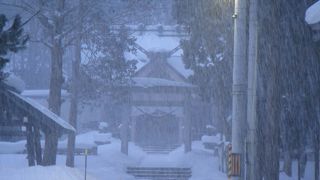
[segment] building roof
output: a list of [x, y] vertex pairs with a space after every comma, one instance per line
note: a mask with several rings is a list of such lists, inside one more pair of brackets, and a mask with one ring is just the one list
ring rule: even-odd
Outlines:
[[[136, 39], [136, 43], [140, 46], [145, 50], [151, 53], [168, 53], [176, 48], [180, 46], [180, 41], [188, 37], [180, 34], [175, 31], [175, 26], [163, 26], [164, 31], [160, 32], [153, 29], [157, 26], [147, 26], [145, 30], [141, 32], [142, 31], [136, 31], [132, 34]], [[185, 68], [182, 57], [183, 53], [181, 49], [176, 51], [167, 58], [165, 63], [170, 66], [173, 70], [181, 76], [182, 76], [186, 79], [193, 74], [193, 71]], [[137, 73], [148, 64], [152, 63], [153, 59], [152, 59], [142, 52], [138, 50], [134, 53], [126, 53], [125, 56], [128, 59], [134, 59], [138, 60], [137, 69]]]
[[[49, 97], [49, 89], [34, 89], [32, 90], [26, 90], [22, 91], [21, 95], [26, 97], [39, 98], [44, 98], [45, 96], [45, 98]], [[68, 97], [69, 95], [70, 94], [66, 91], [68, 90], [61, 90], [61, 96], [64, 97]]]
[[70, 124], [54, 113], [50, 111], [50, 110], [39, 103], [35, 101], [30, 98], [24, 97], [17, 93], [11, 91], [8, 93], [12, 94], [13, 98], [20, 103], [21, 103], [21, 106], [24, 106], [29, 108], [33, 110], [34, 115], [41, 118], [45, 123], [54, 124], [59, 126], [66, 130], [75, 132], [76, 131], [75, 128], [70, 125]]
[[0, 82], [0, 96], [5, 99], [6, 103], [3, 105], [5, 105], [7, 109], [14, 109], [20, 112], [22, 112], [27, 116], [31, 117], [33, 121], [36, 121], [40, 126], [41, 127], [52, 129], [62, 130], [63, 132], [67, 132], [67, 133], [76, 131], [74, 127], [73, 127], [68, 123], [60, 117], [52, 112], [48, 109], [40, 104], [36, 102], [31, 99], [24, 97], [21, 95], [19, 93], [15, 88], [15, 87], [10, 86], [10, 83], [4, 82], [6, 83]]

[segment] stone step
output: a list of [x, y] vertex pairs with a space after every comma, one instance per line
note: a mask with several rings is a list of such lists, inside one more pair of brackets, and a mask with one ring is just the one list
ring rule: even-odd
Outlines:
[[136, 179], [140, 179], [159, 180], [188, 180], [192, 175], [192, 173], [191, 168], [187, 168], [167, 167], [127, 167], [127, 173], [133, 175]]
[[140, 144], [140, 145], [138, 144], [146, 153], [151, 154], [168, 154], [179, 147], [180, 146], [179, 144], [165, 145], [146, 145]]

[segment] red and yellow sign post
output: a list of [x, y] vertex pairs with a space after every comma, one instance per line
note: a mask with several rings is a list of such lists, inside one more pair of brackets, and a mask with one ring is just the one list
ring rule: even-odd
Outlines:
[[228, 146], [228, 177], [230, 180], [232, 176], [240, 176], [241, 174], [241, 158], [240, 154], [234, 153], [232, 153], [232, 147], [230, 143]]

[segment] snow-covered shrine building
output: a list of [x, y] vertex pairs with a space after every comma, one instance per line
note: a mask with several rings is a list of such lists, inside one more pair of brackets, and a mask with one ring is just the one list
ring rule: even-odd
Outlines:
[[[122, 141], [122, 152], [128, 153], [128, 142], [131, 141], [148, 151], [160, 150], [169, 151], [185, 143], [185, 151], [191, 151], [191, 140], [200, 138], [205, 130], [206, 125], [212, 121], [212, 113], [210, 105], [202, 103], [197, 95], [198, 88], [189, 82], [188, 78], [193, 72], [185, 68], [182, 58], [183, 51], [180, 47], [180, 41], [188, 36], [177, 26], [147, 26], [143, 28], [136, 26], [127, 26], [130, 32], [136, 39], [135, 46], [137, 50], [135, 53], [125, 53], [126, 60], [138, 60], [137, 69], [131, 85], [119, 88], [124, 88], [129, 92], [128, 96], [122, 99], [120, 104], [114, 103], [108, 99], [101, 98], [99, 106], [87, 104], [80, 104], [77, 126], [77, 132], [80, 133], [98, 129], [99, 123], [105, 121], [108, 125], [108, 130], [116, 137], [120, 137]], [[23, 96], [31, 98], [43, 105], [47, 107], [48, 90], [27, 90], [22, 93]], [[64, 89], [62, 92], [63, 103], [61, 107], [61, 117], [69, 120], [70, 96]]]
[[130, 88], [130, 96], [127, 104], [121, 111], [122, 116], [120, 126], [120, 136], [123, 143], [122, 152], [127, 153], [128, 137], [136, 144], [139, 145], [147, 151], [153, 152], [158, 150], [169, 151], [184, 143], [186, 152], [191, 151], [192, 131], [196, 131], [193, 125], [202, 123], [192, 123], [196, 114], [200, 112], [202, 107], [196, 110], [196, 105], [200, 105], [199, 100], [196, 94], [197, 87], [189, 83], [187, 79], [193, 72], [185, 68], [182, 59], [182, 51], [180, 47], [180, 40], [187, 36], [179, 31], [177, 31], [177, 27], [173, 26], [148, 26], [144, 31], [140, 31], [139, 28], [135, 29], [135, 27], [129, 26], [137, 39], [135, 43], [137, 50], [136, 54], [126, 54], [126, 59], [137, 59], [138, 63], [133, 85]]

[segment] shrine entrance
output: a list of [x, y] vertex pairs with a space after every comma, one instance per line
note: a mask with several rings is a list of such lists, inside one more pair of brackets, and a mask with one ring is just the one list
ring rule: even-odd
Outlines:
[[147, 114], [138, 117], [136, 123], [136, 143], [143, 146], [160, 146], [164, 147], [178, 144], [179, 142], [179, 122], [178, 118], [173, 115], [155, 116]]

